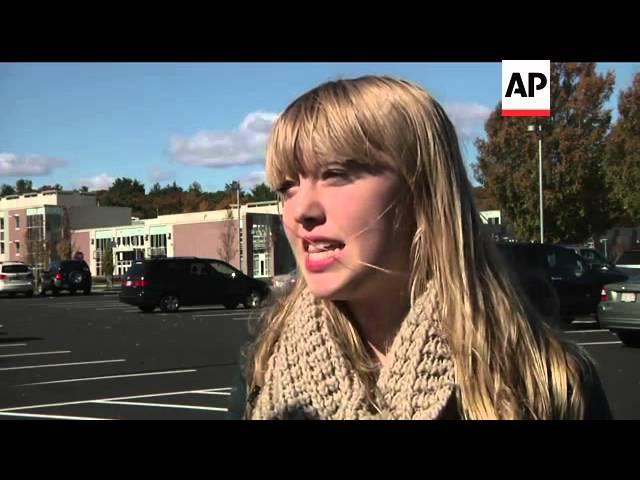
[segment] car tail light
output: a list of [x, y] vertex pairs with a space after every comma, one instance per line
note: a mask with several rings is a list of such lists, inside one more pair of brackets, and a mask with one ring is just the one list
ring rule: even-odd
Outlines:
[[132, 284], [133, 287], [144, 287], [149, 286], [149, 281], [143, 278], [142, 279], [138, 279], [133, 281]]
[[8, 276], [4, 274], [0, 274], [0, 280], [5, 280], [7, 277]]
[[62, 279], [62, 275], [61, 273], [57, 273], [54, 278], [57, 280], [61, 280]]
[[602, 288], [600, 295], [600, 300], [601, 302], [605, 302], [608, 301], [608, 293], [606, 289], [604, 288]]

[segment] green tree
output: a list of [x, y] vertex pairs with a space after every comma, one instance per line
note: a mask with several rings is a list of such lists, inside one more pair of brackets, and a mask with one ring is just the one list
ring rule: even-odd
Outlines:
[[619, 116], [609, 135], [606, 152], [606, 179], [611, 192], [610, 197], [614, 219], [620, 224], [628, 226], [636, 226], [640, 224], [640, 86], [640, 72], [634, 76], [632, 84], [628, 89], [620, 92], [618, 103]]
[[202, 187], [200, 183], [196, 181], [194, 181], [189, 187], [188, 191], [191, 192], [195, 193], [199, 195], [203, 193]]
[[15, 189], [13, 186], [6, 184], [2, 184], [0, 187], [0, 196], [2, 196], [15, 195], [16, 193]]
[[614, 75], [611, 71], [602, 76], [596, 73], [594, 63], [552, 63], [551, 68], [551, 117], [500, 117], [501, 104], [498, 105], [485, 124], [487, 140], [478, 139], [475, 144], [478, 150], [478, 161], [474, 168], [476, 178], [485, 189], [489, 200], [493, 200], [509, 219], [516, 235], [522, 239], [537, 239], [539, 230], [538, 159], [538, 143], [535, 135], [527, 132], [528, 125], [534, 124], [542, 126], [543, 186], [545, 241], [581, 242], [610, 226], [607, 188], [605, 183], [604, 156], [607, 135], [611, 120], [611, 112], [602, 107], [613, 91]]
[[272, 190], [264, 183], [257, 184], [250, 192], [250, 197], [253, 199], [251, 200], [256, 202], [277, 200], [277, 194]]
[[125, 177], [121, 177], [116, 179], [109, 189], [106, 192], [98, 194], [97, 199], [102, 206], [110, 206], [131, 207], [133, 216], [143, 217], [148, 205], [148, 199], [145, 193], [145, 188], [143, 184], [137, 180]]
[[22, 179], [18, 179], [16, 182], [16, 193], [19, 194], [30, 193], [34, 191], [33, 188], [32, 181], [30, 180]]

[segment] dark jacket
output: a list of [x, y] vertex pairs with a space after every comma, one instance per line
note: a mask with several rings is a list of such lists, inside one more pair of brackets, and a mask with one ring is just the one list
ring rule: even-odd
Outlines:
[[[598, 375], [594, 366], [584, 379], [585, 394], [585, 420], [613, 420], [608, 400], [605, 393]], [[238, 420], [243, 419], [248, 398], [246, 387], [246, 382], [243, 374], [244, 370], [244, 366], [241, 362], [236, 372], [229, 400], [227, 419]], [[439, 418], [441, 420], [461, 420], [462, 416], [458, 409], [458, 403], [454, 394], [446, 405]], [[251, 397], [254, 398], [258, 391], [252, 393]]]

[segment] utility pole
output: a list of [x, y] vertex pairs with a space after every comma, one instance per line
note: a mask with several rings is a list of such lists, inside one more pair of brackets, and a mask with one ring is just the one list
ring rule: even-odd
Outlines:
[[530, 132], [534, 132], [538, 139], [538, 147], [539, 153], [538, 157], [539, 169], [539, 206], [540, 228], [540, 244], [544, 243], [544, 231], [543, 208], [543, 190], [542, 167], [542, 125], [529, 125], [527, 129]]
[[241, 219], [240, 196], [240, 183], [238, 182], [236, 193], [237, 193], [237, 200], [238, 222], [238, 243], [239, 251], [238, 249], [239, 259], [239, 264], [238, 268], [242, 273], [242, 251], [241, 228]]

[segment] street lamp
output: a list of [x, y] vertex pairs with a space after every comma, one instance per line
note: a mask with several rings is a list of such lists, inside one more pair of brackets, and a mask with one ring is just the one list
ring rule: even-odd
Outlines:
[[[527, 129], [528, 132], [534, 132], [538, 136], [539, 158], [539, 182], [540, 222], [540, 244], [544, 243], [544, 233], [543, 210], [543, 198], [542, 175], [542, 130], [541, 125], [535, 125], [529, 125]], [[536, 126], [538, 127], [536, 132]]]
[[242, 271], [242, 249], [241, 226], [241, 217], [240, 194], [240, 184], [238, 181], [236, 193], [237, 199], [238, 226], [238, 240], [239, 270]]

